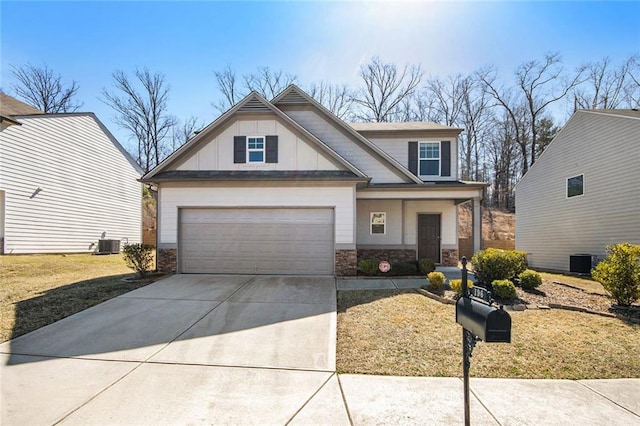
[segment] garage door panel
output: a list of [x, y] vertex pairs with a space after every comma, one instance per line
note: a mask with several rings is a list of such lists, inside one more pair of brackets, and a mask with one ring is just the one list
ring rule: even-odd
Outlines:
[[315, 274], [332, 274], [334, 266], [334, 230], [332, 209], [182, 209], [181, 214], [180, 251], [181, 272], [188, 273]]

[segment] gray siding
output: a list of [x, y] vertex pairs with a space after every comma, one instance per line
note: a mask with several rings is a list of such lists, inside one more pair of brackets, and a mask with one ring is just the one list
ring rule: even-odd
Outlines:
[[458, 167], [457, 163], [458, 153], [458, 144], [456, 138], [431, 136], [426, 136], [422, 137], [393, 137], [395, 138], [386, 137], [382, 138], [374, 137], [369, 138], [372, 142], [404, 166], [409, 168], [408, 153], [408, 141], [427, 141], [432, 142], [451, 141], [451, 172], [450, 176], [442, 177], [429, 177], [428, 181], [434, 181], [441, 180], [448, 181], [457, 179], [458, 173]]
[[5, 190], [5, 253], [32, 253], [93, 251], [94, 245], [103, 234], [110, 239], [126, 238], [131, 243], [141, 242], [141, 184], [135, 180], [141, 176], [90, 115], [21, 117], [22, 126], [11, 126], [0, 133], [1, 160], [0, 165], [0, 189]]
[[306, 129], [371, 178], [373, 183], [399, 183], [408, 182], [409, 179], [392, 170], [388, 165], [366, 149], [358, 142], [349, 137], [342, 132], [333, 124], [314, 111], [309, 109], [293, 109], [290, 107], [283, 111]]
[[[586, 253], [603, 257], [607, 245], [623, 242], [640, 243], [640, 190], [640, 120], [586, 112], [577, 112], [536, 163], [516, 187], [516, 249], [528, 252], [531, 267], [569, 271], [569, 255], [577, 253]], [[566, 198], [566, 178], [584, 174], [584, 195]]]

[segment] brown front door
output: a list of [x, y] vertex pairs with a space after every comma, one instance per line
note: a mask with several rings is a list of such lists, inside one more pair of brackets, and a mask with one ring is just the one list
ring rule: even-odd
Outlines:
[[428, 258], [437, 263], [441, 263], [440, 254], [440, 234], [441, 230], [440, 219], [440, 214], [418, 214], [418, 259]]

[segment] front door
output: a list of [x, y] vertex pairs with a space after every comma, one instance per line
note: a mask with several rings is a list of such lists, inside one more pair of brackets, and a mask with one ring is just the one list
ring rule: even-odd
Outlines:
[[418, 214], [418, 259], [429, 258], [435, 263], [441, 263], [440, 254], [441, 216], [438, 214]]

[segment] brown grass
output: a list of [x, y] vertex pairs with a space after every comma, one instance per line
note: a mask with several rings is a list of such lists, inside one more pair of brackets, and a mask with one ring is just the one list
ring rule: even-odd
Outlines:
[[71, 254], [69, 255], [12, 255], [0, 257], [0, 342], [14, 338], [56, 321], [114, 297], [150, 283], [153, 279], [137, 282], [123, 282], [123, 278], [133, 276], [132, 270], [127, 268], [121, 255], [98, 256], [87, 254]]
[[[339, 373], [421, 376], [461, 376], [462, 330], [455, 322], [455, 308], [450, 305], [443, 305], [410, 290], [343, 291], [338, 294], [338, 323], [337, 364]], [[473, 354], [471, 372], [473, 377], [579, 379], [640, 377], [640, 325], [630, 325], [618, 319], [560, 310], [528, 310], [523, 312], [512, 312], [512, 344], [503, 344], [478, 342]]]

